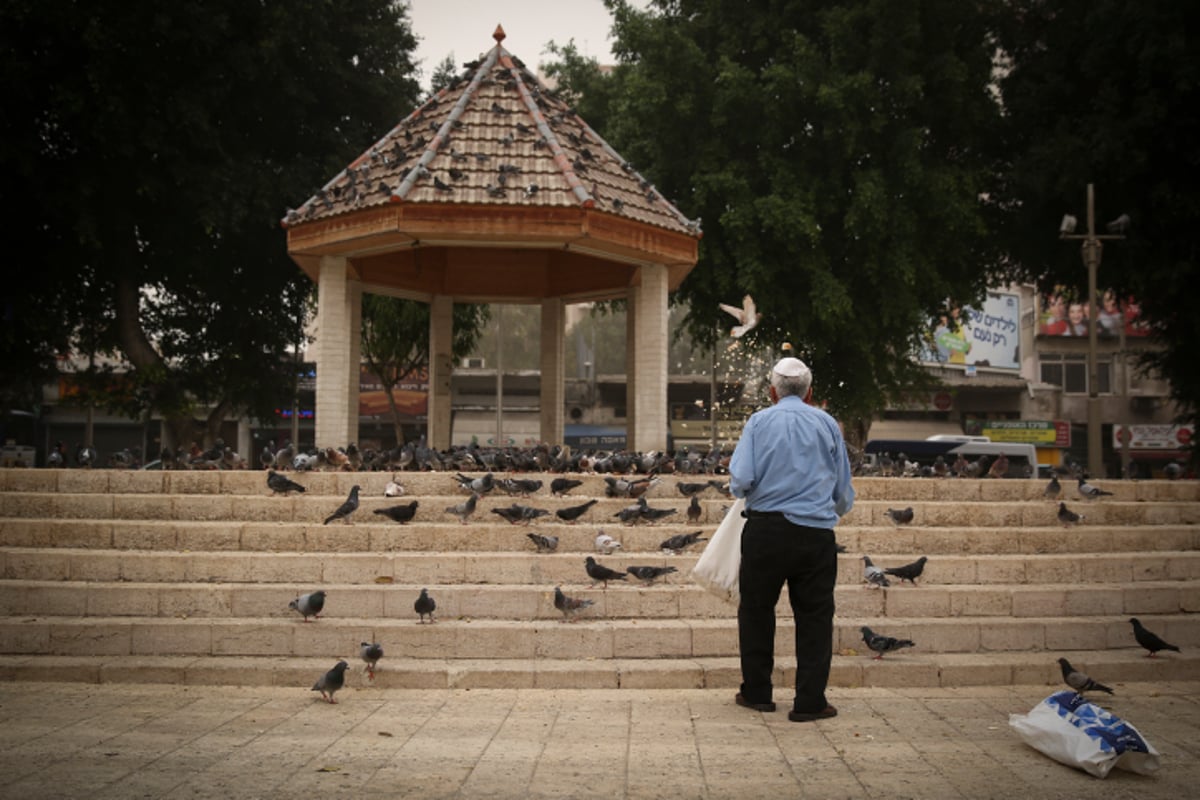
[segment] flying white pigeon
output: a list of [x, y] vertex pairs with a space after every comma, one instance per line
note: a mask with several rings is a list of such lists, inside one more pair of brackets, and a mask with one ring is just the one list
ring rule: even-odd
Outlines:
[[761, 321], [762, 315], [757, 312], [755, 304], [751, 296], [748, 294], [744, 296], [741, 308], [722, 303], [718, 306], [723, 310], [737, 319], [739, 324], [730, 329], [730, 334], [735, 338], [740, 338], [755, 327]]

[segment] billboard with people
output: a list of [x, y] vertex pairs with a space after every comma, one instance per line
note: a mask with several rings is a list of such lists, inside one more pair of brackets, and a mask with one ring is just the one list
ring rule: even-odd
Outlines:
[[1039, 295], [1038, 334], [1042, 336], [1085, 337], [1089, 336], [1089, 325], [1097, 324], [1097, 334], [1100, 338], [1115, 339], [1124, 336], [1147, 336], [1150, 331], [1148, 323], [1142, 318], [1139, 303], [1132, 297], [1121, 298], [1110, 288], [1100, 293], [1096, 303], [1088, 302], [1087, 292], [1063, 285], [1057, 285]]
[[977, 366], [1016, 370], [1020, 368], [1019, 334], [1020, 298], [1015, 293], [988, 292], [980, 307], [964, 306], [951, 306], [942, 314], [931, 322], [931, 328], [919, 357], [921, 361], [948, 365]]

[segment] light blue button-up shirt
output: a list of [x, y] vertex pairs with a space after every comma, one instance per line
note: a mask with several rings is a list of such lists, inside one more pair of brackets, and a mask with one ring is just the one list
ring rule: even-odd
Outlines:
[[733, 495], [746, 498], [746, 508], [761, 512], [780, 511], [794, 524], [830, 530], [852, 508], [855, 497], [845, 443], [837, 423], [829, 414], [795, 396], [785, 396], [774, 405], [754, 413], [747, 422], [730, 461], [730, 487]]

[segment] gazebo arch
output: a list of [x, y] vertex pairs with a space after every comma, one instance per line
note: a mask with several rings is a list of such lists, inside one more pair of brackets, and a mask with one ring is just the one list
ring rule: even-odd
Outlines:
[[357, 438], [362, 293], [366, 290], [430, 303], [430, 365], [427, 439], [432, 447], [446, 448], [450, 440], [452, 303], [541, 303], [541, 439], [563, 441], [564, 304], [622, 298], [628, 301], [627, 442], [633, 450], [663, 449], [667, 444], [668, 292], [676, 289], [697, 261], [699, 223], [688, 220], [575, 113], [501, 44], [506, 34], [497, 26], [494, 46], [448, 87], [424, 103], [284, 219], [289, 255], [318, 285], [316, 345], [316, 445], [337, 447]]

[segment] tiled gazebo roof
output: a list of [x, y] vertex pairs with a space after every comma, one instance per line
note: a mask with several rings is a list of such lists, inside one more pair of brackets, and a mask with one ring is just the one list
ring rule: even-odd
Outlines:
[[[496, 28], [496, 45], [452, 84], [420, 106], [282, 221], [289, 232], [289, 253], [315, 278], [315, 257], [334, 253], [360, 259], [369, 273], [371, 257], [413, 246], [442, 247], [561, 248], [601, 259], [667, 263], [674, 289], [695, 263], [700, 221], [690, 221], [502, 45], [503, 29]], [[557, 293], [587, 293], [589, 287], [580, 285]], [[376, 262], [377, 274], [400, 275]]]

